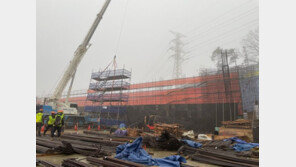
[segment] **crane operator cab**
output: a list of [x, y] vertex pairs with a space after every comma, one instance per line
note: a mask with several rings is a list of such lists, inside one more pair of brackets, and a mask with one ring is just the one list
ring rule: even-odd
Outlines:
[[63, 113], [66, 115], [77, 115], [78, 113], [78, 105], [75, 103], [70, 103], [67, 105], [59, 106], [58, 108], [59, 110], [63, 110]]

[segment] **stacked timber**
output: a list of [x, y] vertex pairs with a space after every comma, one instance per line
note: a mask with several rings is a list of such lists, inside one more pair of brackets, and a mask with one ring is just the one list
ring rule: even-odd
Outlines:
[[140, 136], [140, 134], [144, 131], [142, 129], [134, 128], [127, 128], [128, 133], [126, 134], [130, 137], [136, 137]]
[[253, 132], [250, 120], [238, 119], [234, 121], [223, 121], [221, 122], [222, 126], [220, 127], [219, 128], [219, 135], [215, 135], [214, 138], [216, 140], [220, 140], [229, 138], [234, 137], [238, 137], [248, 142], [253, 142]]
[[234, 121], [223, 121], [220, 123], [224, 126], [222, 127], [228, 128], [232, 128], [247, 129], [251, 129], [251, 121], [249, 120], [242, 119], [238, 119]]
[[166, 130], [167, 131], [172, 134], [173, 134], [178, 137], [180, 137], [182, 134], [182, 130], [180, 129], [180, 125], [178, 124], [169, 124], [161, 123], [157, 123], [155, 124], [154, 125], [154, 132], [158, 135], [159, 135], [164, 131]]

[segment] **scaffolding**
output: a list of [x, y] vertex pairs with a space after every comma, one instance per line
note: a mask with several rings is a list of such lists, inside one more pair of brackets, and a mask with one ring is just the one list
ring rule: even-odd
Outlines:
[[126, 108], [125, 106], [129, 98], [128, 91], [130, 87], [131, 72], [125, 69], [116, 69], [115, 58], [113, 61], [114, 69], [108, 69], [109, 65], [102, 71], [92, 72], [91, 77], [91, 81], [89, 85], [88, 95], [87, 93], [86, 101], [91, 101], [93, 105], [86, 105], [84, 108], [84, 112], [93, 117], [98, 118], [100, 125], [105, 126], [109, 126], [118, 125], [126, 120], [125, 116]]
[[259, 102], [259, 64], [252, 64], [254, 65], [245, 66], [241, 68], [238, 69], [239, 74], [239, 78], [241, 90], [242, 106], [244, 112], [251, 112], [254, 110], [254, 106], [256, 101]]

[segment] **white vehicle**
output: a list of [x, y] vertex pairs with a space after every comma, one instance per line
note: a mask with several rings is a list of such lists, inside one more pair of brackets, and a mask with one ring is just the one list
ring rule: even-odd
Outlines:
[[[74, 55], [73, 59], [71, 60], [69, 65], [55, 89], [54, 94], [49, 98], [48, 105], [52, 106], [53, 109], [62, 110], [64, 111], [64, 114], [71, 115], [77, 115], [77, 109], [74, 107], [70, 107], [72, 106], [76, 106], [71, 103], [68, 102], [68, 98], [69, 98], [76, 71], [78, 66], [86, 52], [90, 46], [89, 42], [94, 33], [104, 14], [111, 0], [106, 0], [101, 10], [97, 15], [97, 16], [95, 20], [83, 41], [78, 47], [75, 52]], [[65, 102], [61, 102], [60, 100], [63, 92], [70, 79], [72, 79]]]

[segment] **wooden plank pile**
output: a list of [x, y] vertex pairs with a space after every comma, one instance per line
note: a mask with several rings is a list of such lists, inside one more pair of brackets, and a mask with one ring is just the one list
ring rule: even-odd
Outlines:
[[246, 129], [251, 129], [251, 121], [249, 120], [242, 119], [238, 119], [234, 121], [222, 121], [221, 123], [223, 127], [227, 128], [231, 128]]
[[234, 121], [223, 121], [221, 122], [222, 126], [220, 127], [219, 128], [219, 135], [215, 135], [214, 138], [216, 140], [220, 140], [233, 137], [239, 137], [244, 140], [248, 142], [253, 142], [253, 132], [250, 120], [238, 119]]
[[132, 128], [127, 128], [128, 133], [127, 133], [129, 137], [136, 137], [140, 136], [140, 134], [144, 131], [142, 129]]
[[169, 124], [161, 123], [157, 123], [155, 124], [154, 125], [154, 131], [156, 135], [161, 135], [162, 132], [166, 130], [168, 132], [175, 135], [175, 136], [180, 137], [182, 135], [183, 131], [183, 129], [182, 131], [179, 124]]

